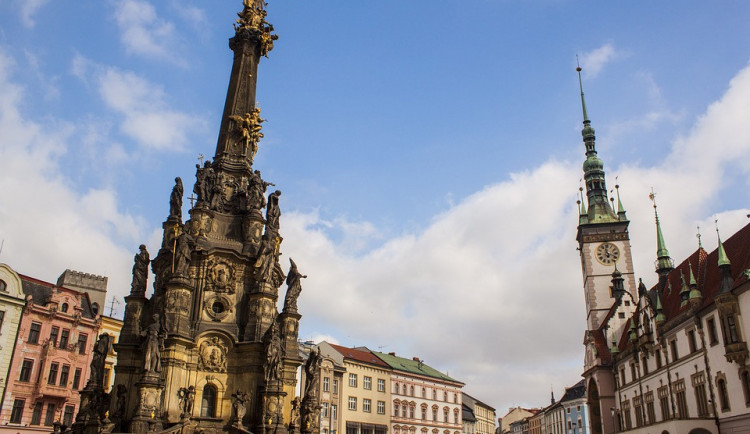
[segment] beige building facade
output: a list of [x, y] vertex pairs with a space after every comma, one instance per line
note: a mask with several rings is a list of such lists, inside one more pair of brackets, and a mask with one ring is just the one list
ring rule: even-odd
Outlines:
[[388, 434], [390, 422], [389, 401], [391, 395], [390, 380], [390, 367], [371, 352], [365, 348], [349, 348], [331, 344], [325, 342], [320, 344], [321, 353], [324, 357], [331, 350], [337, 352], [339, 356], [332, 355], [331, 357], [339, 357], [345, 370], [340, 387], [341, 399], [340, 418], [340, 427], [347, 434]]
[[[5, 264], [0, 264], [0, 396], [4, 402], [5, 397], [12, 357], [14, 350], [17, 335], [26, 301], [22, 289], [22, 283], [20, 277], [12, 268]], [[1, 401], [0, 408], [3, 408]]]

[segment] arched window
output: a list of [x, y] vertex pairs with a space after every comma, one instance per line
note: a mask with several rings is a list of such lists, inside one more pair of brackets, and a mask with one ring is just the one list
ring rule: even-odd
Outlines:
[[410, 387], [410, 395], [413, 396], [414, 396], [414, 387], [412, 384]]
[[216, 411], [217, 389], [212, 385], [208, 384], [204, 387], [202, 396], [201, 417], [214, 418], [216, 417]]
[[92, 311], [95, 316], [98, 315], [100, 307], [98, 304], [99, 303], [93, 303], [92, 306]]
[[66, 313], [67, 312], [69, 307], [68, 303], [63, 303], [61, 307], [61, 311], [64, 313]]
[[723, 378], [717, 379], [717, 385], [720, 404], [721, 411], [729, 411], [730, 407], [728, 394], [726, 382]]
[[7, 285], [5, 281], [1, 280], [0, 281], [0, 291], [5, 292], [6, 292], [7, 288]]

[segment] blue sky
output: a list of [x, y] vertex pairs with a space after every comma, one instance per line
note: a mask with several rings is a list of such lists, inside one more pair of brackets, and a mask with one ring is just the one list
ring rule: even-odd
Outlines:
[[[700, 224], [708, 240], [716, 213], [727, 236], [745, 223], [750, 129], [748, 62], [750, 55], [749, 5], [745, 2], [608, 2], [549, 0], [382, 1], [378, 2], [271, 0], [268, 15], [281, 38], [260, 67], [258, 97], [266, 124], [255, 166], [282, 190], [284, 254], [295, 258], [308, 279], [300, 303], [304, 318], [302, 332], [311, 338], [329, 337], [345, 345], [381, 346], [405, 356], [419, 355], [429, 364], [466, 380], [468, 392], [504, 411], [511, 404], [544, 405], [551, 384], [558, 391], [577, 382], [582, 360], [583, 302], [575, 240], [575, 197], [583, 157], [575, 55], [580, 55], [589, 110], [611, 186], [618, 175], [630, 219], [637, 274], [652, 282], [653, 229], [648, 190], [657, 189], [664, 230], [674, 257], [679, 260], [695, 248], [695, 226]], [[0, 6], [0, 154], [9, 166], [0, 177], [6, 198], [0, 206], [0, 236], [6, 241], [0, 259], [21, 272], [52, 281], [67, 267], [110, 276], [110, 292], [121, 297], [128, 287], [132, 256], [144, 240], [155, 254], [174, 176], [181, 176], [190, 192], [198, 154], [213, 155], [232, 58], [227, 43], [241, 1], [94, 1], [4, 0]], [[366, 326], [375, 322], [391, 325], [380, 329]]]

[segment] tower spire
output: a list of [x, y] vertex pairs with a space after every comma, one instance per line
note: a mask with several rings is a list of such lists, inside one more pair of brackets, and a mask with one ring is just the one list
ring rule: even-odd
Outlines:
[[234, 58], [216, 150], [215, 161], [228, 170], [250, 170], [260, 140], [263, 136], [261, 129], [260, 107], [256, 103], [256, 93], [258, 65], [261, 57], [267, 57], [278, 37], [272, 33], [275, 29], [266, 19], [267, 13], [265, 9], [266, 3], [262, 0], [243, 0], [243, 10], [237, 14], [238, 18], [234, 25], [235, 35], [229, 41], [229, 46], [234, 53]]
[[595, 146], [595, 131], [588, 116], [582, 84], [581, 73], [582, 69], [580, 65], [575, 69], [578, 73], [580, 91], [584, 126], [581, 132], [586, 152], [586, 159], [583, 165], [584, 177], [586, 186], [588, 202], [588, 223], [600, 223], [621, 221], [620, 219], [614, 212], [608, 200], [603, 161], [598, 158]]
[[674, 268], [674, 264], [671, 258], [665, 242], [660, 223], [656, 201], [655, 199], [656, 195], [652, 188], [649, 197], [653, 204], [657, 234], [657, 259], [655, 265], [657, 273], [661, 276], [665, 276]]

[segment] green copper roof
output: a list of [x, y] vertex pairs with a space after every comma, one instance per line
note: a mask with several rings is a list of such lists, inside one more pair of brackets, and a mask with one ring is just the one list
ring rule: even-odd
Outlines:
[[374, 354], [395, 370], [407, 372], [413, 374], [426, 376], [448, 381], [460, 383], [459, 381], [452, 378], [431, 367], [420, 361], [404, 358], [389, 354], [373, 351], [372, 353]]
[[617, 193], [617, 197], [618, 207], [618, 211], [617, 209], [618, 214], [623, 214], [623, 216], [626, 212], [620, 197], [619, 189], [619, 185], [617, 185], [615, 186]]
[[[613, 211], [608, 199], [605, 178], [604, 163], [597, 155], [595, 144], [595, 131], [588, 116], [582, 84], [581, 73], [581, 68], [577, 67], [581, 96], [581, 100], [583, 115], [583, 128], [581, 132], [586, 152], [586, 159], [583, 164], [584, 177], [588, 201], [587, 218], [585, 224], [611, 223], [625, 221], [624, 215], [618, 215]], [[583, 224], [583, 217], [578, 220]]]
[[655, 195], [652, 190], [650, 197], [653, 202], [654, 200], [654, 210], [657, 235], [657, 262], [656, 267], [657, 271], [661, 271], [670, 270], [674, 268], [669, 252], [666, 246], [659, 219], [657, 207], [655, 200]]
[[726, 254], [724, 247], [719, 234], [718, 228], [717, 227], [718, 249], [718, 266], [728, 265], [732, 265], [729, 259]]
[[689, 283], [691, 287], [696, 286], [697, 286], [697, 283], [693, 272], [692, 265], [689, 260], [688, 262], [690, 274], [690, 281]]
[[656, 298], [656, 311], [657, 313], [654, 319], [656, 323], [660, 323], [666, 321], [665, 314], [664, 316], [661, 300], [661, 296], [657, 291]]

